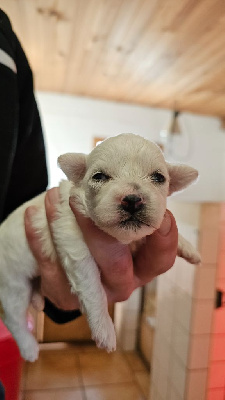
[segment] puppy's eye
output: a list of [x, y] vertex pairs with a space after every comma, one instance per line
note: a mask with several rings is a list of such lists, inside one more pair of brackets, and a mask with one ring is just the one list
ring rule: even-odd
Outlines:
[[164, 183], [166, 179], [160, 172], [156, 171], [157, 172], [154, 172], [151, 176], [152, 181], [158, 183], [162, 184], [163, 183]]
[[107, 175], [102, 172], [98, 172], [94, 174], [92, 178], [92, 179], [96, 181], [103, 182], [108, 181], [110, 178], [111, 177]]

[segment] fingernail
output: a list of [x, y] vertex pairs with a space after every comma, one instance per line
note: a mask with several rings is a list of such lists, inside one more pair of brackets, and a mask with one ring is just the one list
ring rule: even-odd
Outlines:
[[25, 218], [29, 220], [37, 213], [38, 209], [36, 206], [32, 206], [28, 207], [25, 211]]
[[51, 204], [54, 205], [58, 203], [59, 203], [59, 192], [58, 188], [54, 188], [50, 189], [47, 193], [48, 199]]
[[164, 216], [164, 218], [162, 223], [159, 229], [158, 228], [158, 233], [163, 236], [168, 236], [166, 235], [170, 232], [171, 228], [171, 218], [169, 213], [167, 211]]

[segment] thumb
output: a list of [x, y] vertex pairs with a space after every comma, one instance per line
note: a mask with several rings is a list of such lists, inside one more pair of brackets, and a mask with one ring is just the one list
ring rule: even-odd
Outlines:
[[171, 213], [167, 210], [164, 216], [164, 218], [160, 227], [156, 232], [162, 236], [167, 236], [169, 233], [171, 229], [172, 223], [172, 219], [173, 217]]
[[176, 223], [175, 219], [170, 211], [167, 210], [165, 214], [164, 219], [159, 229], [151, 235], [146, 237], [146, 241], [141, 247], [135, 257], [135, 273], [138, 278], [139, 284], [142, 280], [142, 284], [151, 281], [155, 277], [165, 272], [173, 266], [177, 254], [178, 234]]

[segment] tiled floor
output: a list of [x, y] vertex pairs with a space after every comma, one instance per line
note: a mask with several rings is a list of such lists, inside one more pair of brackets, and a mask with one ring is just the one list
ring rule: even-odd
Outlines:
[[104, 351], [98, 350], [95, 346], [89, 345], [45, 344], [41, 346], [40, 355], [38, 361], [34, 363], [25, 363], [22, 384], [21, 400], [116, 400], [147, 400], [149, 389], [149, 375], [140, 357], [134, 352], [122, 352], [118, 351], [109, 355]]

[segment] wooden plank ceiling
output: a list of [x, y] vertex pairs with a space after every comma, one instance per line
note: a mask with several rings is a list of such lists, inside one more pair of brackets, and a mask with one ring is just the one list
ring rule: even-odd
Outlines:
[[7, 12], [28, 56], [34, 72], [35, 86], [38, 90], [54, 91], [159, 107], [183, 110], [206, 114], [225, 116], [225, 0], [0, 0], [0, 7]]

